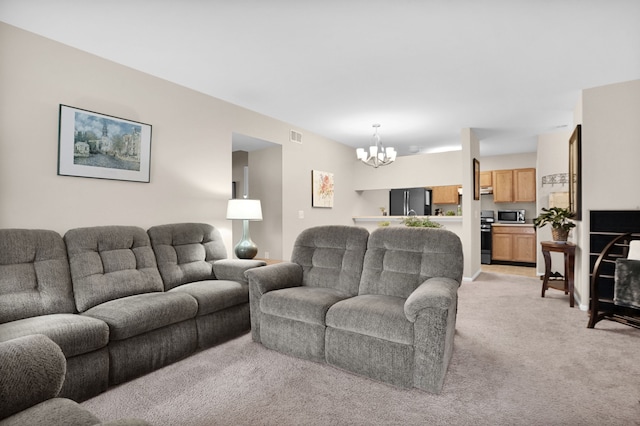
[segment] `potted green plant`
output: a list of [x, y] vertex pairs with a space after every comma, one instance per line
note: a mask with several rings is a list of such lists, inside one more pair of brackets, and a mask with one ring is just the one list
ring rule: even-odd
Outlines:
[[409, 217], [404, 217], [401, 221], [405, 226], [410, 227], [417, 227], [436, 228], [440, 228], [443, 226], [436, 222], [431, 221], [428, 217], [407, 216]]
[[567, 242], [569, 231], [577, 225], [570, 219], [576, 215], [567, 208], [555, 207], [550, 208], [542, 208], [542, 212], [535, 218], [533, 223], [536, 228], [540, 228], [551, 224], [553, 241], [558, 242]]

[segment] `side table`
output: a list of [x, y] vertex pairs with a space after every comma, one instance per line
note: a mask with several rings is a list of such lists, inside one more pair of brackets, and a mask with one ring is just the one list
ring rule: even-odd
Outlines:
[[[563, 291], [569, 295], [569, 299], [570, 307], [574, 307], [574, 277], [575, 255], [576, 245], [573, 243], [561, 243], [549, 241], [541, 242], [542, 252], [544, 258], [545, 270], [542, 287], [541, 297], [545, 297], [545, 292], [549, 287]], [[551, 273], [551, 259], [550, 252], [559, 252], [564, 254], [564, 279], [555, 281], [554, 284], [550, 284], [549, 278]], [[561, 287], [556, 284], [561, 284]]]

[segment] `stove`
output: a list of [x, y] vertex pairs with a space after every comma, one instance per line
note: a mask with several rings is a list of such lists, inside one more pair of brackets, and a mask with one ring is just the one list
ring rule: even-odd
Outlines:
[[494, 211], [492, 210], [481, 210], [480, 225], [481, 247], [481, 264], [490, 264], [492, 255], [492, 224], [495, 220]]

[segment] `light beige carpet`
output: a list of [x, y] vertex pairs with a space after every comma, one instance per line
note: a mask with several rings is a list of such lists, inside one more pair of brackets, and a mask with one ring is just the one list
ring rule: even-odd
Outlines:
[[553, 425], [640, 425], [640, 330], [607, 321], [600, 322], [595, 329], [586, 329], [587, 313], [568, 306], [568, 298], [561, 292], [548, 292], [546, 298], [540, 298], [540, 279], [483, 272], [474, 283], [465, 282], [460, 289], [459, 309], [454, 353], [442, 394], [434, 395], [415, 390], [399, 389], [323, 365], [290, 357], [264, 348], [247, 335], [202, 352], [155, 372], [117, 387], [82, 404], [104, 420], [126, 417], [143, 418], [157, 425]]

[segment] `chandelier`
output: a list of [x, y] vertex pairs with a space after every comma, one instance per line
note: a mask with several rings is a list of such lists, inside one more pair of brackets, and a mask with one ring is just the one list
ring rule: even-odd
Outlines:
[[395, 161], [397, 153], [393, 147], [389, 147], [385, 148], [381, 142], [381, 138], [378, 134], [378, 129], [381, 124], [373, 124], [374, 129], [374, 133], [372, 137], [372, 143], [369, 149], [369, 153], [366, 152], [364, 148], [358, 148], [356, 152], [357, 158], [366, 164], [375, 168], [387, 165]]

